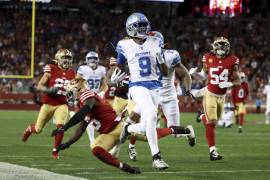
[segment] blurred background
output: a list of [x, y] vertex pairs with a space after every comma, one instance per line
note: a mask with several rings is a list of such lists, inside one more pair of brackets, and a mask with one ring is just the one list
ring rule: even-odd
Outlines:
[[[250, 107], [255, 107], [258, 112], [262, 112], [261, 107], [264, 107], [264, 98], [261, 91], [268, 81], [267, 77], [270, 70], [270, 37], [269, 33], [270, 25], [270, 1], [264, 0], [158, 0], [42, 0], [36, 0], [36, 10], [34, 79], [24, 79], [0, 78], [0, 109], [21, 108], [37, 109], [40, 95], [34, 91], [36, 85], [43, 73], [43, 67], [46, 63], [50, 63], [56, 52], [59, 48], [66, 48], [71, 49], [74, 55], [74, 69], [83, 63], [86, 53], [91, 50], [97, 51], [101, 59], [101, 64], [108, 67], [108, 58], [115, 55], [114, 47], [120, 39], [126, 36], [125, 31], [125, 23], [128, 16], [134, 12], [140, 12], [145, 14], [151, 23], [152, 29], [162, 32], [169, 47], [178, 50], [182, 58], [182, 62], [188, 69], [200, 65], [202, 55], [206, 52], [212, 40], [217, 36], [225, 36], [229, 38], [231, 45], [231, 52], [240, 58], [241, 68], [247, 75], [251, 93], [248, 103]], [[31, 48], [32, 4], [31, 0], [0, 0], [0, 75], [30, 75], [31, 59]], [[193, 107], [193, 102], [182, 98], [181, 105], [187, 107]], [[203, 82], [193, 81], [193, 88], [200, 88], [204, 86]]]

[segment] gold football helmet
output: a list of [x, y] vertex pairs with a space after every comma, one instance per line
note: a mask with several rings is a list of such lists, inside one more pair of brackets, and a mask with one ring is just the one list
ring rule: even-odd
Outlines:
[[66, 69], [70, 68], [72, 66], [73, 56], [71, 52], [72, 51], [70, 51], [67, 49], [66, 49], [62, 48], [64, 49], [59, 49], [55, 55], [55, 62], [57, 62], [57, 63], [61, 68]]
[[229, 54], [230, 48], [230, 44], [227, 38], [220, 36], [222, 37], [217, 37], [211, 45], [212, 47], [212, 53], [214, 53], [216, 55], [224, 57], [225, 56]]
[[74, 79], [68, 83], [65, 87], [65, 89], [67, 93], [67, 94], [71, 95], [76, 99], [81, 91], [85, 91], [83, 90], [87, 89], [87, 85], [85, 80], [81, 79]]

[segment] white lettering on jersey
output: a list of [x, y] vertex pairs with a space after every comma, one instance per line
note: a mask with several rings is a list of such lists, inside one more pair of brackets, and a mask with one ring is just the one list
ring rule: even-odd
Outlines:
[[94, 70], [88, 66], [87, 65], [83, 65], [78, 68], [77, 73], [81, 75], [83, 79], [85, 79], [90, 89], [94, 91], [95, 92], [99, 92], [101, 84], [102, 78], [103, 77], [105, 76], [106, 72], [106, 70], [104, 66], [100, 66], [100, 65]]

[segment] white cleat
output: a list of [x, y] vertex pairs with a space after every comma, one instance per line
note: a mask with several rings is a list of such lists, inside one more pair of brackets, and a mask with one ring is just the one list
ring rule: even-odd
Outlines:
[[169, 168], [169, 166], [166, 162], [161, 159], [155, 159], [154, 161], [153, 159], [152, 167], [159, 170], [164, 170], [168, 168]]
[[190, 130], [190, 134], [187, 135], [188, 140], [189, 144], [191, 147], [195, 146], [196, 142], [195, 132], [194, 131], [193, 126], [189, 125], [186, 127], [186, 128]]
[[135, 147], [130, 147], [132, 148], [128, 148], [128, 150], [129, 158], [133, 161], [137, 161], [137, 153]]

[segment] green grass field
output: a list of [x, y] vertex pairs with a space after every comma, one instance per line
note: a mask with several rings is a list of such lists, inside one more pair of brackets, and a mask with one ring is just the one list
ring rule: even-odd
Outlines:
[[[243, 133], [239, 134], [236, 127], [228, 129], [217, 129], [217, 144], [220, 154], [224, 155], [224, 160], [212, 163], [209, 159], [208, 148], [205, 140], [203, 124], [194, 122], [195, 114], [189, 113], [182, 113], [181, 119], [183, 125], [192, 124], [195, 128], [197, 139], [197, 143], [195, 147], [189, 147], [185, 138], [179, 138], [167, 137], [159, 141], [159, 145], [164, 159], [171, 167], [165, 171], [156, 171], [151, 166], [151, 159], [148, 144], [144, 142], [137, 142], [138, 162], [130, 162], [127, 155], [127, 142], [121, 150], [120, 159], [133, 165], [140, 167], [143, 173], [139, 175], [134, 175], [128, 174], [102, 163], [93, 156], [88, 145], [88, 139], [86, 134], [75, 144], [69, 149], [62, 152], [60, 160], [54, 160], [51, 156], [51, 150], [53, 139], [49, 136], [54, 126], [51, 121], [41, 134], [32, 136], [26, 143], [21, 142], [21, 135], [27, 125], [35, 121], [37, 115], [37, 111], [0, 111], [0, 121], [1, 125], [0, 136], [0, 161], [36, 168], [43, 169], [58, 173], [82, 177], [95, 180], [98, 179], [141, 179], [170, 180], [183, 179], [187, 180], [192, 179], [216, 179], [220, 180], [227, 179], [270, 179], [270, 126], [264, 125], [264, 114], [253, 114], [247, 115]], [[65, 141], [74, 132], [71, 130], [65, 134]]]

